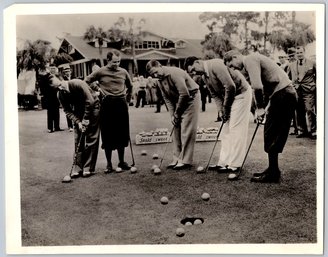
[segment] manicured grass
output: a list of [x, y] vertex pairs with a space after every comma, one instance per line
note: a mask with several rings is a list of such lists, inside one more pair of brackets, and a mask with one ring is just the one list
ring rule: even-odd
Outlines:
[[[69, 173], [72, 164], [73, 150], [73, 133], [66, 131], [48, 134], [46, 127], [46, 111], [19, 111], [20, 133], [20, 154], [22, 241], [23, 246], [91, 245], [136, 244], [204, 244], [239, 243], [313, 243], [317, 242], [316, 213], [316, 140], [300, 139], [290, 136], [284, 151], [280, 158], [283, 180], [281, 184], [254, 184], [250, 182], [251, 174], [266, 169], [267, 157], [263, 150], [263, 128], [260, 127], [244, 167], [244, 173], [238, 181], [227, 181], [227, 174], [220, 174], [210, 171], [205, 174], [196, 174], [196, 169], [199, 165], [206, 166], [214, 142], [197, 142], [195, 148], [194, 165], [191, 170], [178, 171], [166, 170], [166, 165], [171, 162], [172, 146], [168, 145], [166, 156], [162, 166], [162, 175], [155, 176], [151, 171], [152, 164], [159, 164], [160, 160], [152, 160], [152, 154], [157, 153], [161, 159], [165, 144], [147, 145], [132, 145], [138, 171], [135, 175], [128, 172], [105, 175], [102, 171], [106, 165], [104, 152], [100, 149], [97, 167], [97, 174], [88, 178], [79, 178], [68, 184], [61, 183], [62, 178]], [[164, 107], [161, 113], [154, 113], [155, 109], [147, 106], [143, 108], [130, 107], [131, 136], [133, 143], [136, 134], [143, 130], [148, 131], [157, 128], [171, 128], [169, 116]], [[214, 122], [216, 115], [214, 103], [207, 105], [208, 110], [200, 114], [199, 127], [212, 127], [221, 125]], [[180, 223], [182, 218], [189, 217], [203, 217], [204, 223], [200, 225], [185, 226]], [[178, 227], [184, 227], [186, 233], [184, 237], [176, 237], [175, 232]], [[217, 162], [220, 146], [219, 142], [211, 162]], [[159, 200], [163, 195], [169, 198], [168, 205], [162, 205]], [[203, 201], [200, 196], [205, 192], [209, 193], [211, 197], [209, 201]], [[249, 139], [254, 131], [256, 125], [250, 120]], [[65, 115], [61, 114], [61, 127], [66, 129]], [[130, 149], [126, 148], [126, 160], [131, 163]], [[117, 154], [113, 153], [113, 165], [117, 166]], [[146, 150], [149, 155], [141, 156], [141, 150]]]

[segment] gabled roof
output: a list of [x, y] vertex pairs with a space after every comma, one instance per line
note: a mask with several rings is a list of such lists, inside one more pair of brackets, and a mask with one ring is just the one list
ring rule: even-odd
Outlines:
[[177, 59], [179, 58], [175, 55], [170, 54], [163, 52], [155, 50], [151, 50], [149, 51], [148, 51], [138, 55], [136, 55], [136, 59], [139, 60], [148, 60], [152, 59], [163, 60], [170, 58], [171, 59]]
[[[69, 35], [65, 37], [63, 41], [65, 40], [70, 44], [86, 59], [98, 59], [99, 57], [99, 48], [89, 45], [87, 41], [84, 40], [82, 36], [73, 36]], [[111, 48], [103, 48], [102, 51], [102, 58], [105, 59], [109, 50], [111, 50]], [[130, 57], [121, 52], [121, 55], [122, 59], [127, 59]]]

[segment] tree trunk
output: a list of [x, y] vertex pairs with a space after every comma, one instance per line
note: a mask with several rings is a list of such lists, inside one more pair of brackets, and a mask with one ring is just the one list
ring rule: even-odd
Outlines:
[[101, 67], [105, 66], [104, 65], [104, 61], [102, 55], [102, 46], [99, 46], [99, 56]]
[[247, 20], [245, 22], [245, 48], [248, 52], [248, 33]]
[[132, 47], [131, 45], [132, 49], [133, 65], [133, 72], [135, 76], [138, 76], [138, 68], [137, 61], [135, 57], [135, 42], [133, 37], [132, 40]]
[[268, 24], [269, 18], [268, 20], [269, 14], [269, 12], [265, 12], [265, 26], [264, 41], [264, 50], [266, 53], [266, 47], [267, 39], [268, 31], [267, 33], [268, 29]]

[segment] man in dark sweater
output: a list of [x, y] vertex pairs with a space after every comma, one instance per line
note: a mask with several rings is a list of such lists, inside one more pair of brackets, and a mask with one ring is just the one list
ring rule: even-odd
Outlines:
[[[62, 81], [50, 74], [49, 81], [50, 86], [58, 90], [58, 97], [68, 118], [75, 124], [74, 133], [75, 131], [75, 151], [77, 154], [76, 162], [71, 176], [76, 177], [82, 175], [85, 177], [90, 175], [95, 172], [95, 168], [98, 154], [100, 129], [99, 128], [99, 102], [98, 98], [95, 94], [84, 81], [77, 79], [66, 81]], [[76, 149], [79, 142], [81, 142], [79, 149]]]
[[271, 59], [259, 53], [254, 53], [244, 56], [236, 50], [231, 50], [225, 54], [224, 61], [227, 66], [240, 70], [244, 69], [249, 78], [251, 87], [253, 88], [257, 107], [257, 116], [261, 123], [266, 116], [264, 128], [264, 150], [268, 153], [269, 166], [263, 173], [255, 173], [251, 180], [252, 182], [269, 183], [279, 183], [281, 174], [278, 164], [278, 156], [283, 150], [288, 137], [291, 121], [294, 115], [297, 101], [297, 95], [292, 83], [285, 72]]

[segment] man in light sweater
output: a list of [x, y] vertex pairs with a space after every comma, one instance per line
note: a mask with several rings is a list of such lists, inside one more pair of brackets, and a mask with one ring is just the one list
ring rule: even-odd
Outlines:
[[199, 87], [195, 81], [188, 75], [186, 71], [176, 67], [162, 66], [157, 60], [152, 60], [147, 63], [146, 68], [147, 72], [153, 77], [159, 79], [159, 86], [164, 100], [171, 115], [171, 121], [174, 127], [173, 138], [173, 143], [174, 147], [173, 154], [173, 159], [172, 163], [168, 165], [168, 168], [172, 168], [176, 170], [186, 169], [191, 167], [193, 159], [194, 148], [196, 137], [200, 104], [200, 100]]

